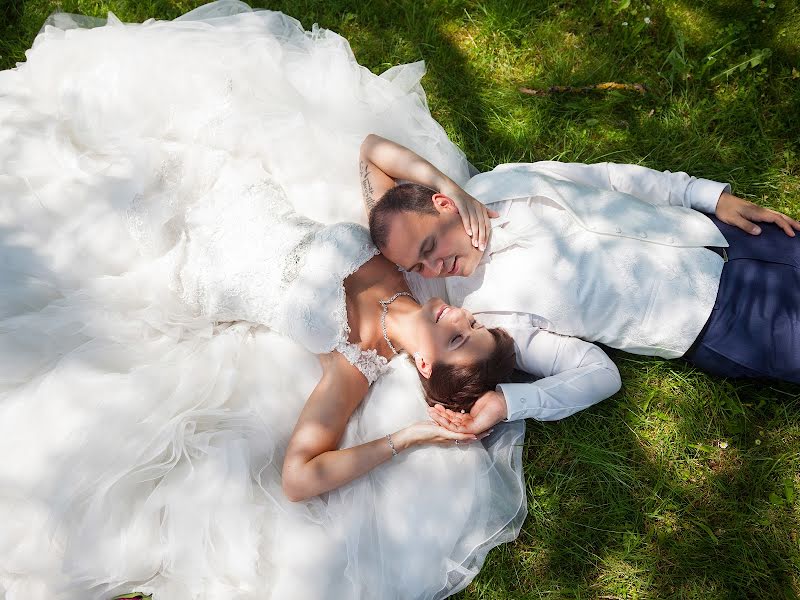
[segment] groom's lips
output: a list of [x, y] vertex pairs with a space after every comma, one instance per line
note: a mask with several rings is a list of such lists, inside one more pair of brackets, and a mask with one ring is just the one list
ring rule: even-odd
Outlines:
[[437, 324], [442, 315], [444, 311], [448, 308], [448, 304], [442, 304], [442, 305], [438, 310], [435, 316], [435, 321]]
[[452, 275], [455, 274], [457, 266], [458, 261], [458, 257], [453, 258], [453, 263], [449, 271], [448, 270], [448, 275]]

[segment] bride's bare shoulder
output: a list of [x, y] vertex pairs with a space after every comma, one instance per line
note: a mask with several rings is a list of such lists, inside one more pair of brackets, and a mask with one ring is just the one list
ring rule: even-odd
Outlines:
[[379, 284], [393, 287], [397, 285], [404, 285], [404, 279], [397, 266], [381, 254], [377, 254], [361, 266], [357, 271], [347, 278], [346, 282], [351, 282], [361, 289], [372, 287]]

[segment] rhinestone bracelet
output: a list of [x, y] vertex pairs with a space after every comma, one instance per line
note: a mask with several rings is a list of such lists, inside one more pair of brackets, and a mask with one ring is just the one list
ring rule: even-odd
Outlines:
[[392, 453], [392, 457], [397, 456], [398, 452], [396, 450], [390, 434], [387, 434], [386, 437], [388, 444], [391, 449]]

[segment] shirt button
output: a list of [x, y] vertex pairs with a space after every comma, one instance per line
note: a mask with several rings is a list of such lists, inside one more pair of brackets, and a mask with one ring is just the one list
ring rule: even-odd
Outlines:
[[618, 227], [614, 229], [617, 234], [621, 234], [622, 233], [622, 229]]
[[524, 397], [520, 398], [520, 404], [525, 404], [527, 401], [528, 400]]
[[642, 232], [639, 234], [641, 238], [647, 238], [647, 234], [644, 232]]

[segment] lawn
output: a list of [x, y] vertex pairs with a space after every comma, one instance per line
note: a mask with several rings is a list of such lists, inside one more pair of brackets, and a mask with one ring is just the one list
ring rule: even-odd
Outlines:
[[[545, 2], [541, 0], [359, 0], [296, 0], [255, 4], [289, 13], [309, 28], [315, 21], [348, 37], [358, 61], [377, 73], [395, 64], [424, 59], [429, 71], [423, 81], [432, 113], [481, 171], [498, 163], [541, 160], [629, 162], [731, 182], [735, 194], [798, 217], [800, 206], [800, 7], [790, 0], [709, 2], [618, 0]], [[492, 551], [480, 575], [457, 599], [589, 598], [800, 599], [800, 386], [759, 381], [741, 383], [705, 376], [680, 361], [652, 360], [614, 351], [624, 381], [623, 391], [599, 405], [561, 423], [529, 422], [524, 455], [530, 515], [518, 540]], [[203, 2], [183, 0], [113, 1], [85, 0], [0, 0], [0, 69], [21, 61], [46, 16], [56, 9], [100, 16], [111, 10], [124, 21], [173, 18]], [[644, 86], [605, 90], [550, 90], [551, 86], [583, 87], [605, 82]]]

